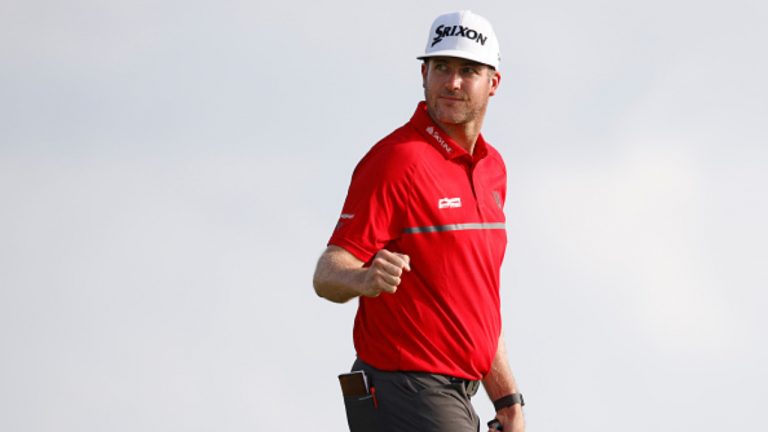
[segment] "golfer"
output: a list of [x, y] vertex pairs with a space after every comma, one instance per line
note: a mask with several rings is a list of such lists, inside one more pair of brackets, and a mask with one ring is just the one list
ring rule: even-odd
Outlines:
[[485, 430], [470, 401], [482, 383], [496, 410], [496, 424], [487, 427], [512, 432], [524, 432], [523, 400], [507, 361], [500, 312], [500, 270], [507, 242], [503, 209], [506, 195], [506, 170], [501, 156], [480, 133], [490, 97], [496, 95], [500, 82], [498, 40], [488, 20], [467, 10], [439, 15], [431, 26], [421, 68], [425, 100], [419, 103], [409, 121], [374, 145], [355, 168], [341, 215], [325, 250], [318, 261], [313, 281], [317, 295], [339, 304], [358, 297], [359, 301], [353, 334], [357, 358], [350, 369], [357, 372], [341, 377], [348, 422], [353, 432], [473, 432]]

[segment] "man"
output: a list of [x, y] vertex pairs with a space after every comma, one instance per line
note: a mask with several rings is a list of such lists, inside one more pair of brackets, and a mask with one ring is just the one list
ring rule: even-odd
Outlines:
[[376, 144], [356, 167], [339, 222], [317, 265], [313, 282], [318, 295], [339, 304], [358, 297], [359, 305], [354, 327], [354, 342], [358, 357], [352, 369], [365, 372], [341, 376], [349, 425], [352, 431], [407, 431], [476, 432], [481, 423], [470, 402], [481, 381], [497, 410], [496, 421], [504, 431], [524, 432], [522, 400], [507, 361], [501, 329], [499, 290], [499, 273], [506, 245], [505, 218], [502, 208], [506, 192], [506, 170], [500, 155], [479, 134], [489, 98], [495, 94], [500, 83], [498, 42], [489, 22], [468, 10], [441, 15], [432, 24], [421, 68], [425, 97], [409, 122]]

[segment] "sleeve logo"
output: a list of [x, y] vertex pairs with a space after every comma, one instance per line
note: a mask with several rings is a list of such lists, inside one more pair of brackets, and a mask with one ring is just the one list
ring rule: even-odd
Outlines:
[[501, 198], [501, 194], [497, 191], [493, 190], [495, 191], [492, 191], [492, 195], [496, 204], [499, 209], [502, 209], [503, 205], [502, 199]]

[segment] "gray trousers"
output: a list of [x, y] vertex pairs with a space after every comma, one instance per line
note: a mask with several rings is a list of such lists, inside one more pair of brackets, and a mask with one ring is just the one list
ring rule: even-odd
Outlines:
[[357, 359], [351, 370], [364, 370], [368, 377], [370, 386], [375, 389], [372, 395], [361, 397], [343, 397], [351, 432], [479, 432], [480, 420], [469, 400], [478, 387], [469, 385], [464, 381], [441, 375], [409, 372], [386, 372], [374, 368]]

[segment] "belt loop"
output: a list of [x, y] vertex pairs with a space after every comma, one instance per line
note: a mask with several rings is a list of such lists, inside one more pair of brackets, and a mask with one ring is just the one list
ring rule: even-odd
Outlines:
[[473, 397], [478, 391], [480, 386], [480, 381], [479, 381], [473, 380], [475, 381], [467, 381], [466, 384], [466, 390], [469, 397]]

